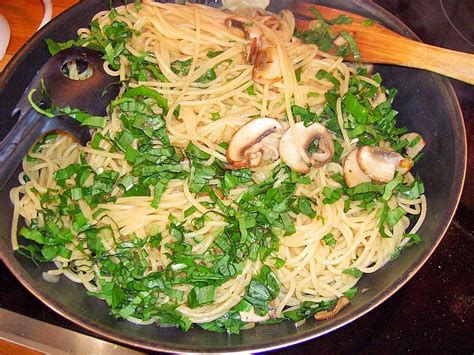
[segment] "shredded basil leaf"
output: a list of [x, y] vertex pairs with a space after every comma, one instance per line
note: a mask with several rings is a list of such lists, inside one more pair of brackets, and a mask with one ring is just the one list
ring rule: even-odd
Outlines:
[[362, 276], [362, 272], [358, 269], [353, 267], [343, 270], [342, 273], [345, 274], [350, 275], [356, 278], [360, 278]]

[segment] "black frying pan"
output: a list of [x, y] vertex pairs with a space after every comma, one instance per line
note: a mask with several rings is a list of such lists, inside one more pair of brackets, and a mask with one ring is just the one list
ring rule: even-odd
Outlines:
[[[123, 320], [117, 320], [110, 316], [105, 302], [88, 296], [84, 288], [64, 278], [54, 285], [42, 279], [42, 272], [49, 269], [48, 265], [35, 266], [30, 260], [12, 252], [10, 238], [12, 207], [8, 195], [9, 189], [18, 184], [14, 177], [0, 193], [0, 236], [1, 256], [6, 265], [24, 286], [51, 308], [76, 323], [98, 334], [116, 341], [155, 350], [198, 352], [212, 351], [217, 352], [273, 349], [315, 338], [344, 325], [365, 314], [389, 297], [413, 276], [435, 249], [450, 223], [458, 203], [463, 184], [466, 166], [466, 136], [458, 103], [453, 90], [447, 79], [424, 71], [388, 66], [380, 66], [376, 69], [381, 73], [386, 87], [396, 87], [400, 90], [393, 107], [399, 111], [399, 123], [422, 134], [427, 142], [424, 158], [417, 164], [416, 171], [424, 180], [429, 207], [427, 218], [419, 233], [423, 239], [422, 243], [403, 251], [399, 258], [374, 274], [364, 275], [358, 285], [360, 289], [368, 289], [363, 293], [359, 292], [350, 305], [333, 318], [323, 322], [316, 322], [310, 319], [298, 328], [291, 322], [256, 327], [238, 335], [216, 334], [195, 327], [186, 334], [175, 328], [159, 328], [155, 326], [138, 326]], [[75, 37], [77, 28], [87, 26], [94, 13], [108, 8], [108, 0], [85, 0], [65, 12], [37, 33], [17, 54], [5, 69], [0, 80], [0, 138], [4, 137], [14, 124], [14, 120], [10, 118], [12, 110], [36, 72], [49, 57], [44, 38], [50, 38], [61, 42]], [[318, 3], [354, 12], [380, 21], [390, 28], [409, 37], [415, 38], [414, 34], [398, 20], [370, 1], [354, 0], [350, 1], [332, 0]], [[272, 11], [280, 10], [297, 1], [273, 0]]]

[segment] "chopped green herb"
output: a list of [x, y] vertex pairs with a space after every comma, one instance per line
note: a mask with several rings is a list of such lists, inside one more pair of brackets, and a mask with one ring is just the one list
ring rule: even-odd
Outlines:
[[403, 181], [403, 176], [399, 174], [394, 178], [394, 179], [385, 185], [384, 194], [383, 192], [382, 198], [383, 200], [388, 201], [391, 197], [394, 191]]
[[349, 17], [343, 14], [340, 14], [336, 19], [328, 20], [329, 23], [339, 25], [345, 24], [349, 24], [353, 22], [352, 18]]
[[350, 50], [351, 50], [355, 61], [359, 61], [360, 59], [360, 53], [357, 47], [357, 45], [354, 39], [349, 33], [343, 31], [339, 33], [341, 34], [340, 35], [348, 42]]
[[327, 233], [323, 238], [323, 239], [327, 246], [332, 247], [330, 248], [335, 248], [336, 244], [336, 240], [333, 235], [332, 233]]
[[298, 82], [302, 80], [301, 79], [302, 67], [299, 68], [295, 70], [295, 75], [296, 79]]
[[190, 67], [192, 63], [192, 58], [189, 59], [184, 61], [178, 60], [175, 61], [171, 63], [171, 70], [176, 74], [187, 75], [189, 72]]
[[211, 114], [212, 120], [216, 121], [217, 120], [221, 119], [221, 117], [219, 113], [217, 112], [212, 112]]
[[372, 19], [367, 19], [363, 21], [362, 24], [362, 25], [367, 26], [371, 26], [376, 23], [378, 22]]
[[195, 81], [201, 83], [206, 84], [216, 79], [217, 77], [217, 75], [213, 67], [212, 69], [208, 69], [205, 74], [204, 74], [199, 78]]
[[324, 70], [325, 69], [321, 69], [317, 72], [316, 77], [316, 79], [321, 80], [325, 79], [332, 83], [333, 84], [335, 88], [339, 88], [340, 84], [339, 80], [330, 73]]
[[385, 221], [389, 227], [393, 227], [406, 213], [406, 211], [401, 207], [396, 207], [396, 208], [390, 211], [387, 215], [385, 219]]
[[223, 51], [210, 51], [207, 53], [207, 57], [210, 58], [214, 58], [223, 53], [225, 52]]
[[418, 234], [412, 233], [408, 234], [404, 234], [404, 238], [409, 238], [412, 240], [404, 245], [407, 247], [414, 244], [419, 244], [421, 242], [421, 238]]
[[323, 189], [323, 195], [326, 197], [322, 200], [324, 204], [330, 204], [334, 203], [339, 200], [342, 196], [342, 192], [343, 190], [339, 188], [335, 189], [325, 186]]
[[208, 304], [213, 302], [216, 294], [216, 289], [214, 285], [207, 285], [209, 286], [198, 287], [194, 286], [188, 296], [188, 305], [192, 308], [196, 308], [202, 305]]
[[255, 89], [253, 85], [252, 85], [250, 86], [249, 86], [246, 90], [248, 94], [252, 96], [256, 96], [256, 94]]
[[358, 269], [353, 267], [343, 270], [342, 273], [345, 274], [350, 275], [356, 278], [360, 278], [362, 276], [362, 272]]
[[143, 86], [140, 86], [136, 87], [127, 89], [123, 95], [124, 98], [134, 98], [139, 96], [152, 98], [156, 101], [158, 105], [164, 109], [168, 109], [168, 104], [167, 100], [163, 97], [156, 91], [150, 88]]
[[422, 138], [420, 135], [417, 135], [413, 140], [409, 142], [408, 147], [411, 147], [412, 148], [419, 144], [421, 142]]

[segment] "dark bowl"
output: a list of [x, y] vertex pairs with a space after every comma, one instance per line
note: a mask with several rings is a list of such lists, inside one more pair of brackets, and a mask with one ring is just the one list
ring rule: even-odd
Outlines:
[[[219, 334], [208, 332], [197, 327], [184, 334], [177, 328], [160, 328], [156, 326], [138, 326], [123, 320], [117, 320], [110, 316], [105, 302], [88, 296], [84, 288], [64, 278], [54, 285], [42, 279], [42, 272], [49, 269], [50, 265], [35, 266], [31, 261], [12, 251], [10, 237], [10, 232], [13, 209], [9, 199], [9, 189], [18, 184], [14, 177], [0, 193], [0, 235], [1, 257], [9, 269], [29, 291], [58, 313], [89, 330], [115, 341], [149, 349], [168, 351], [207, 352], [266, 350], [294, 344], [326, 334], [356, 319], [373, 309], [397, 291], [418, 271], [439, 243], [448, 227], [456, 209], [462, 189], [466, 167], [466, 136], [461, 112], [454, 91], [447, 79], [425, 71], [389, 66], [380, 66], [376, 69], [381, 73], [386, 87], [397, 87], [399, 92], [393, 107], [399, 111], [399, 123], [422, 134], [427, 142], [424, 156], [417, 165], [415, 173], [419, 174], [425, 183], [428, 208], [427, 219], [419, 231], [423, 242], [402, 252], [399, 258], [375, 273], [364, 275], [358, 285], [360, 289], [366, 289], [365, 293], [360, 293], [353, 299], [352, 303], [333, 318], [323, 322], [308, 321], [298, 328], [291, 322], [260, 326], [237, 335]], [[14, 123], [9, 114], [36, 72], [49, 57], [44, 38], [51, 38], [57, 41], [65, 41], [75, 37], [76, 30], [87, 25], [94, 14], [108, 6], [108, 0], [90, 0], [81, 2], [62, 14], [29, 40], [11, 61], [2, 74], [0, 82], [0, 137], [4, 137]], [[405, 25], [381, 8], [369, 1], [351, 0], [332, 0], [319, 3], [358, 13], [376, 19], [392, 29], [409, 37], [417, 38]], [[273, 10], [281, 9], [297, 1], [276, 1]]]

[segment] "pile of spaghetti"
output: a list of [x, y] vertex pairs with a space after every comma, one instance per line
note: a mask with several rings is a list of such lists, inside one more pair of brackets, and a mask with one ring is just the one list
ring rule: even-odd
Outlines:
[[363, 273], [374, 273], [406, 246], [420, 241], [416, 233], [424, 218], [426, 207], [422, 182], [408, 171], [419, 156], [421, 137], [395, 125], [396, 112], [390, 106], [397, 90], [383, 88], [380, 76], [361, 66], [351, 65], [294, 36], [296, 20], [288, 10], [276, 15], [253, 9], [233, 13], [198, 5], [175, 5], [146, 1], [98, 13], [88, 29], [80, 29], [77, 40], [64, 43], [48, 42], [52, 53], [75, 44], [102, 50], [107, 74], [120, 77], [120, 95], [109, 105], [108, 116], [87, 120], [94, 136], [86, 148], [64, 133], [45, 135], [24, 159], [19, 186], [10, 191], [14, 209], [13, 246], [20, 252], [40, 262], [52, 261], [55, 267], [43, 275], [46, 280], [56, 282], [60, 274], [85, 286], [89, 294], [106, 301], [113, 315], [135, 323], [190, 328], [193, 323], [213, 331], [238, 332], [259, 322], [267, 323], [290, 319], [298, 323], [311, 316], [321, 320], [332, 316], [356, 294], [356, 283]]

